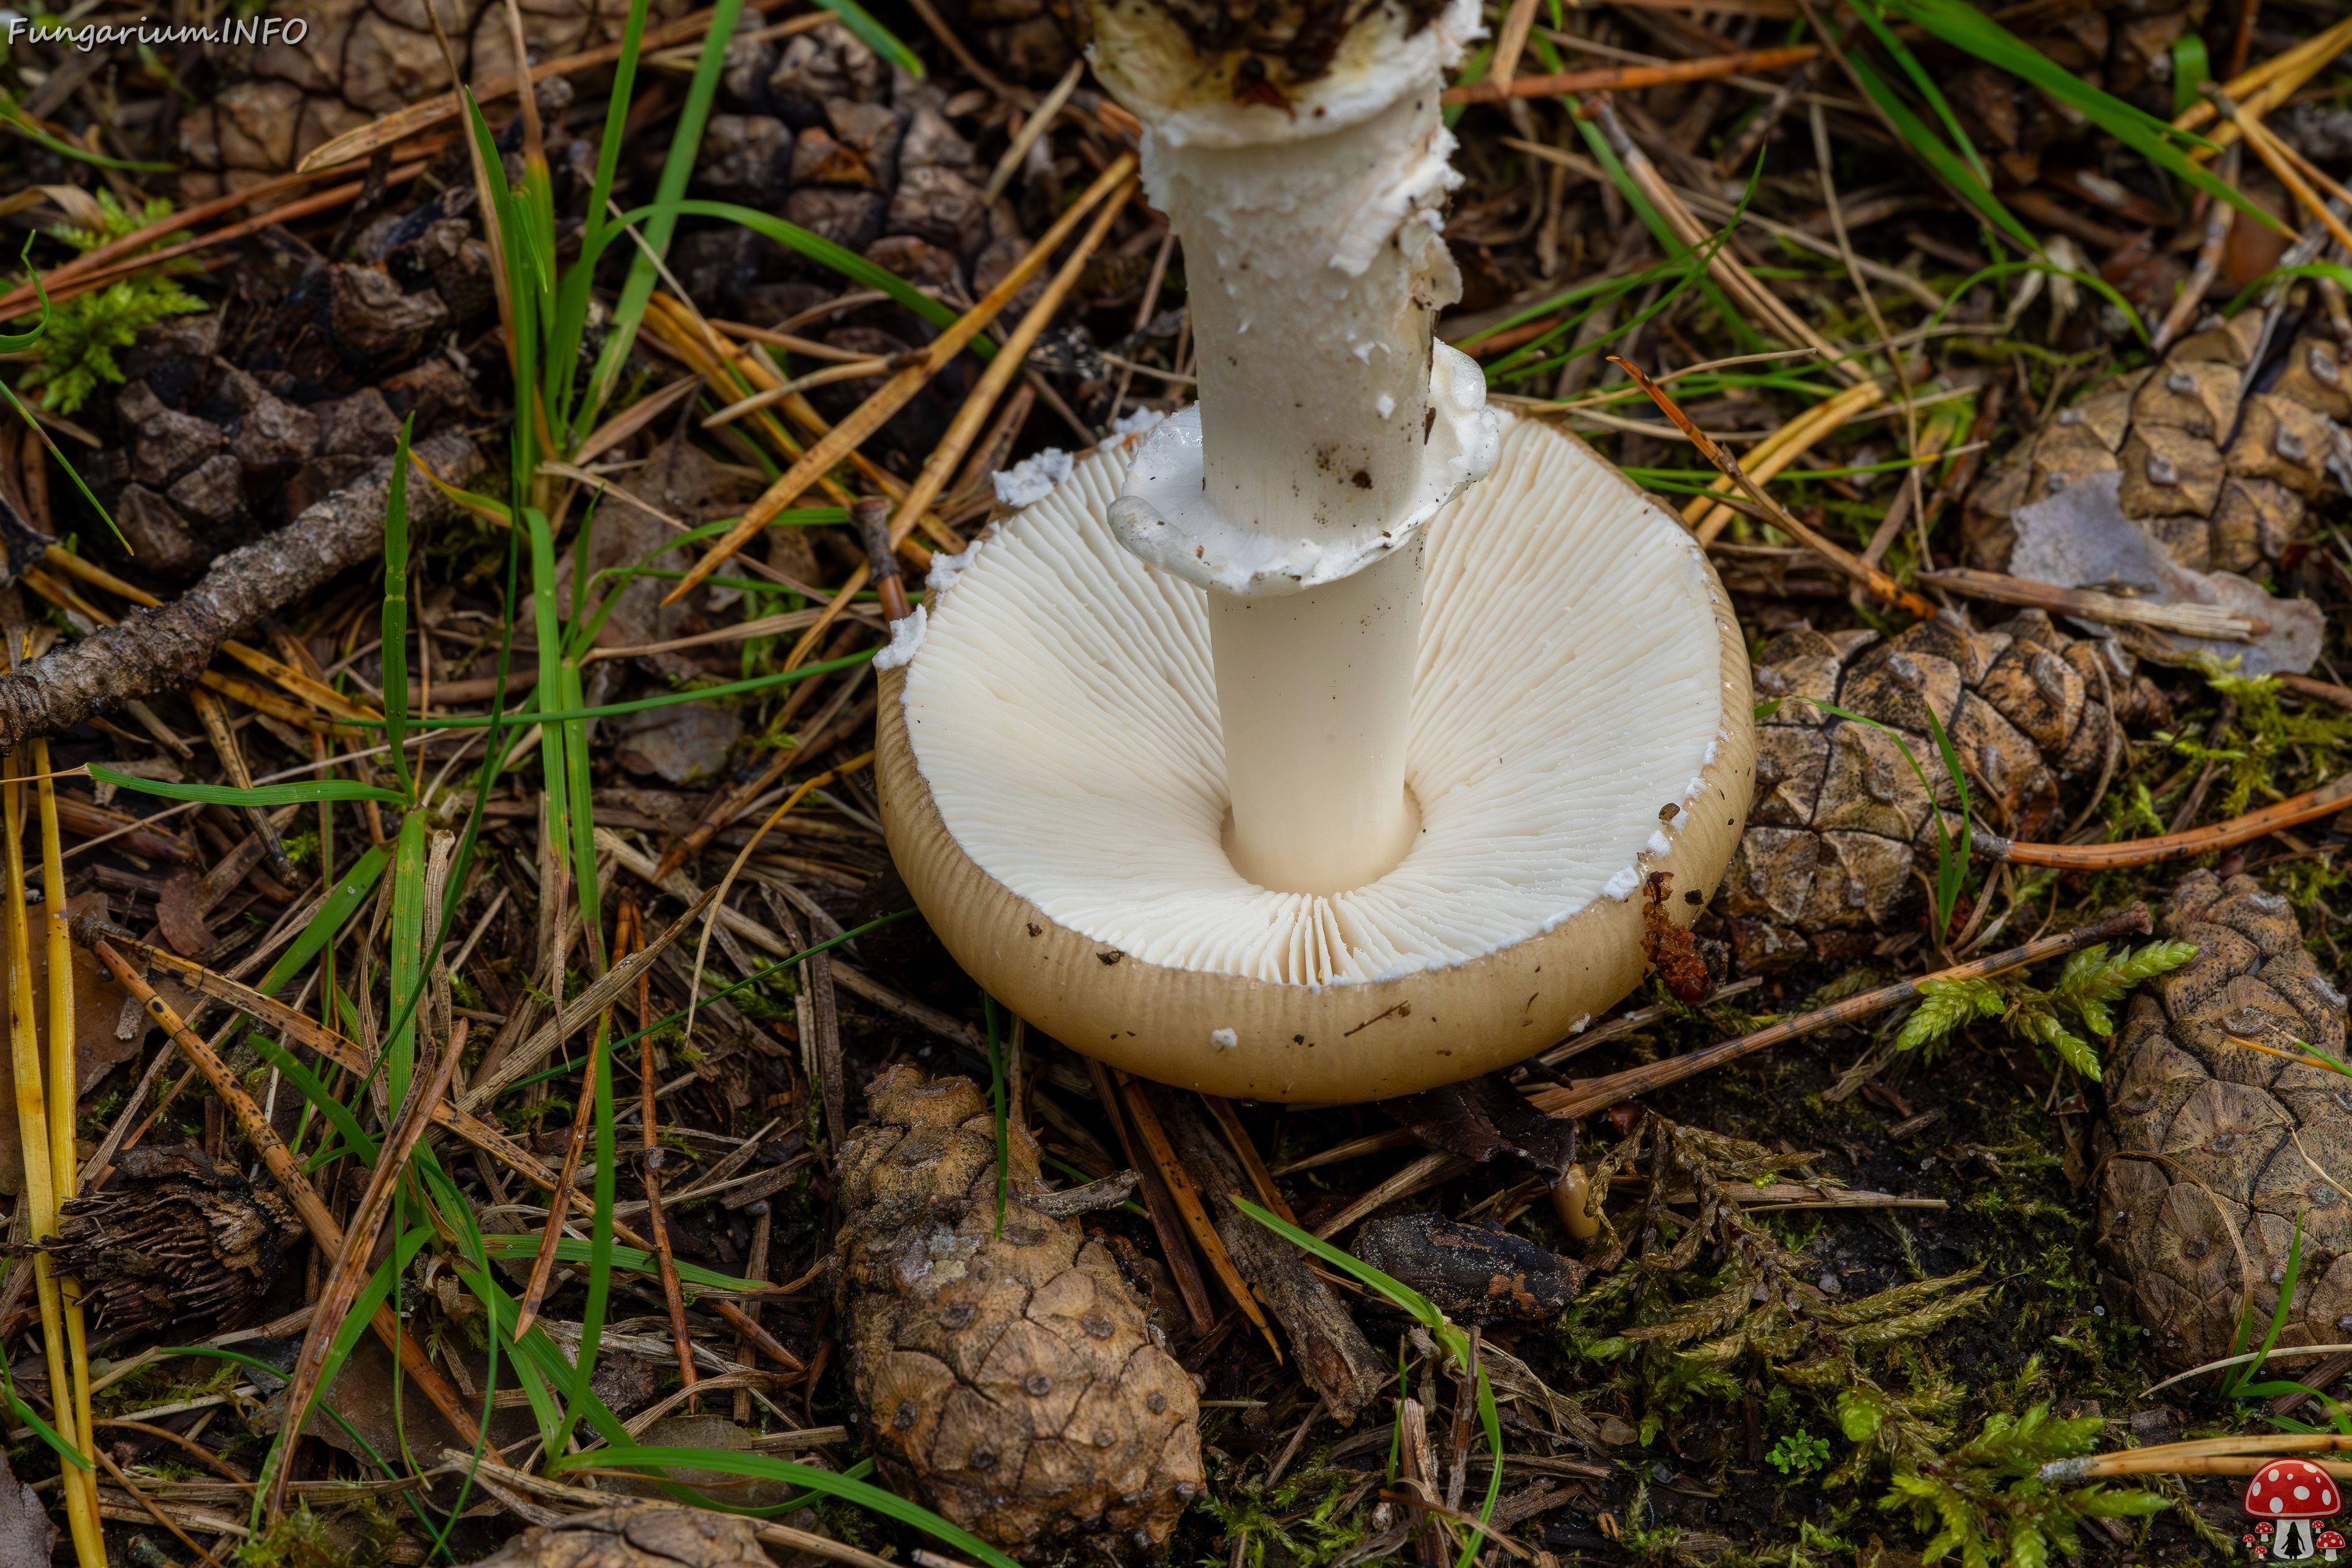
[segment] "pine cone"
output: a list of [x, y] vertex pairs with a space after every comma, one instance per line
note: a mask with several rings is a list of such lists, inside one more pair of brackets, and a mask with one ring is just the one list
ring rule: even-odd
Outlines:
[[2105, 382], [2023, 440], [1972, 490], [1964, 511], [1963, 540], [1970, 562], [1988, 570], [2006, 570], [2014, 541], [2013, 512], [2096, 473], [2121, 469], [2121, 509], [2190, 570], [2257, 574], [2313, 530], [2315, 508], [2334, 475], [2352, 487], [2352, 450], [2338, 422], [2352, 415], [2352, 390], [2340, 345], [2325, 332], [2325, 321], [2289, 304], [2277, 307], [2277, 324], [2265, 342], [2266, 311], [2252, 308], [2180, 339], [2160, 365]]
[[[2160, 715], [2164, 700], [2117, 644], [2070, 638], [2037, 610], [1984, 632], [1948, 616], [1918, 623], [1889, 642], [1870, 631], [1787, 631], [1766, 647], [1752, 677], [1758, 701], [1780, 703], [1759, 725], [1756, 802], [1717, 901], [1740, 964], [1752, 972], [1812, 958], [1851, 958], [1871, 952], [1897, 918], [1921, 902], [1916, 872], [1933, 876], [1940, 807], [1957, 835], [1957, 798], [1925, 717], [1931, 707], [1959, 758], [1979, 818], [2011, 838], [2032, 839], [2059, 826], [2068, 800], [2086, 796], [2122, 742], [2113, 713], [2134, 724]], [[1899, 732], [1927, 783], [1886, 731], [1831, 716], [1816, 704], [1827, 701]]]
[[[218, 86], [180, 121], [180, 146], [190, 166], [181, 176], [182, 205], [251, 186], [293, 168], [300, 159], [334, 137], [451, 87], [448, 66], [422, 6], [369, 5], [367, 0], [317, 0], [299, 13], [309, 28], [300, 40], [235, 45], [218, 49]], [[523, 8], [524, 37], [534, 62], [550, 60], [618, 41], [629, 7], [614, 0], [536, 0]], [[466, 80], [478, 87], [513, 71], [509, 21], [501, 0], [441, 0], [440, 11]], [[653, 0], [648, 27], [676, 19], [691, 8], [686, 0]]]
[[134, 1148], [120, 1156], [118, 1177], [101, 1192], [70, 1199], [63, 1206], [61, 1234], [45, 1247], [58, 1273], [78, 1276], [100, 1324], [124, 1337], [197, 1319], [232, 1329], [256, 1321], [283, 1271], [283, 1250], [303, 1235], [302, 1226], [274, 1188], [254, 1189], [233, 1171], [221, 1171], [194, 1145], [173, 1148]]
[[932, 1080], [901, 1065], [867, 1088], [873, 1120], [848, 1138], [838, 1163], [845, 1217], [838, 1237], [837, 1306], [845, 1318], [848, 1371], [870, 1447], [890, 1482], [1011, 1552], [1028, 1554], [1068, 1535], [1099, 1536], [1111, 1562], [1160, 1550], [1202, 1482], [1194, 1385], [1166, 1351], [1108, 1247], [1085, 1237], [1077, 1221], [1045, 1214], [1025, 1201], [1044, 1194], [1034, 1139], [1010, 1127], [1010, 1197], [999, 1233], [995, 1125], [983, 1096], [963, 1078]]
[[[110, 453], [102, 482], [121, 482], [110, 510], [132, 547], [137, 568], [165, 578], [194, 579], [215, 555], [254, 536], [280, 528], [307, 507], [356, 479], [394, 451], [401, 413], [419, 406], [395, 384], [393, 395], [406, 405], [397, 412], [384, 392], [372, 386], [300, 406], [280, 396], [260, 379], [216, 360], [224, 317], [212, 311], [151, 328], [123, 360], [127, 382], [114, 403], [121, 444]], [[281, 375], [270, 379], [289, 393], [298, 390]]]
[[2165, 936], [2200, 945], [2199, 957], [2137, 992], [2109, 1058], [2106, 1120], [2099, 1133], [2099, 1256], [2118, 1276], [2165, 1364], [2185, 1368], [2228, 1355], [2241, 1322], [2251, 1315], [2257, 1344], [2275, 1308], [2300, 1222], [2297, 1284], [2278, 1343], [2284, 1347], [2343, 1342], [2352, 1325], [2352, 1195], [2337, 1184], [2352, 1177], [2352, 1078], [2246, 1047], [2243, 1039], [2293, 1053], [2301, 1041], [2341, 1060], [2345, 1048], [2345, 997], [2315, 966], [2289, 903], [2244, 874], [2226, 880], [2200, 868], [2179, 882], [2160, 921]]

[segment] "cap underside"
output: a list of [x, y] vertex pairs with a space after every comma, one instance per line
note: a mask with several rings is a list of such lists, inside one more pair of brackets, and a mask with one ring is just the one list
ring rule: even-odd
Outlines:
[[1423, 830], [1400, 866], [1370, 885], [1329, 897], [1271, 892], [1241, 879], [1220, 843], [1227, 802], [1204, 594], [1145, 564], [1118, 545], [1105, 520], [1133, 446], [1119, 440], [1083, 463], [1050, 496], [999, 526], [937, 603], [903, 687], [904, 715], [916, 763], [957, 847], [986, 874], [1073, 932], [1151, 964], [1299, 985], [1349, 985], [1466, 963], [1551, 930], [1601, 899], [1630, 899], [1641, 882], [1635, 858], [1671, 852], [1728, 725], [1719, 590], [1689, 533], [1575, 440], [1525, 420], [1507, 425], [1497, 468], [1433, 521], [1407, 768]]

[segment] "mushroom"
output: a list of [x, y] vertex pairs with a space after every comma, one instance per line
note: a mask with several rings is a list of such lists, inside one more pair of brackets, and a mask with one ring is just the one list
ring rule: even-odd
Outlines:
[[1393, 1097], [1473, 1076], [1540, 1050], [1616, 1003], [1643, 974], [1641, 887], [1651, 870], [1674, 872], [1687, 925], [1729, 860], [1753, 784], [1750, 693], [1742, 638], [1706, 557], [1676, 521], [1573, 437], [1487, 409], [1479, 368], [1433, 336], [1433, 314], [1460, 287], [1436, 228], [1452, 141], [1437, 116], [1440, 77], [1477, 28], [1475, 0], [1431, 10], [1391, 0], [1335, 26], [1321, 12], [1254, 17], [1247, 36], [1292, 40], [1267, 55], [1187, 31], [1192, 12], [1095, 0], [1093, 59], [1105, 85], [1144, 121], [1147, 189], [1184, 239], [1202, 374], [1198, 405], [1106, 444], [961, 556], [935, 558], [925, 605], [898, 626], [883, 658], [877, 767], [886, 828], [901, 876], [950, 952], [996, 997], [1072, 1047], [1160, 1081], [1234, 1097], [1335, 1101]]
[[2317, 1464], [2301, 1459], [2278, 1459], [2264, 1466], [2249, 1480], [2243, 1505], [2247, 1514], [2276, 1523], [2277, 1529], [2272, 1550], [2276, 1561], [2304, 1561], [2317, 1554], [2314, 1521], [2327, 1520], [2336, 1513], [2341, 1500], [2333, 1478]]
[[2345, 1548], [2347, 1543], [2345, 1536], [2337, 1531], [2332, 1529], [2321, 1532], [2316, 1541], [2321, 1553], [2326, 1561], [2335, 1562], [2339, 1552]]

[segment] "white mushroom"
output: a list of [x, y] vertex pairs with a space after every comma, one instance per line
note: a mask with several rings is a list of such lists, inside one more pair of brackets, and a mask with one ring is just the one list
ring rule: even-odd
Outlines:
[[1224, 847], [1227, 794], [1206, 593], [1124, 551], [1108, 521], [1133, 444], [1118, 440], [1082, 462], [1051, 497], [997, 526], [929, 605], [926, 632], [910, 665], [883, 677], [877, 762], [886, 824], [899, 871], [951, 953], [992, 994], [1062, 1042], [1156, 1080], [1236, 1097], [1334, 1101], [1391, 1097], [1486, 1071], [1546, 1047], [1630, 992], [1643, 973], [1640, 887], [1650, 870], [1671, 871], [1676, 891], [1711, 892], [1738, 841], [1752, 783], [1751, 702], [1743, 643], [1709, 567], [1685, 530], [1580, 443], [1528, 420], [1506, 427], [1498, 470], [1433, 520], [1405, 752], [1422, 826], [1402, 863], [1364, 886], [1330, 895], [1283, 893], [1252, 883]]
[[1433, 315], [1460, 288], [1438, 231], [1452, 141], [1437, 116], [1439, 79], [1477, 29], [1477, 0], [1384, 0], [1352, 21], [1263, 5], [1222, 37], [1228, 15], [1093, 0], [1095, 69], [1144, 123], [1146, 186], [1185, 243], [1202, 402], [1141, 435], [1112, 442], [965, 555], [933, 565], [927, 611], [887, 655], [878, 742], [885, 820], [901, 873], [951, 952], [995, 995], [1069, 1045], [1161, 1081], [1253, 1098], [1350, 1100], [1408, 1093], [1525, 1057], [1616, 1001], [1641, 977], [1641, 879], [1665, 869], [1679, 891], [1710, 892], [1738, 837], [1752, 778], [1748, 679], [1742, 643], [1705, 557], [1678, 524], [1575, 440], [1488, 411], [1479, 368], [1433, 337]]

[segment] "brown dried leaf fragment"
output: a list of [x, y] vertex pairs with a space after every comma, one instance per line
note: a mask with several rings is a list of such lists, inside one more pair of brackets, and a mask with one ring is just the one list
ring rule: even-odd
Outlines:
[[620, 1507], [585, 1513], [552, 1526], [532, 1526], [480, 1563], [478, 1568], [770, 1568], [771, 1559], [761, 1546], [755, 1524], [740, 1517], [668, 1506], [650, 1505], [637, 1508]]
[[184, 957], [202, 959], [215, 944], [215, 933], [205, 923], [198, 879], [193, 871], [182, 867], [164, 880], [156, 898], [156, 917], [163, 935], [171, 947]]
[[1714, 984], [1691, 931], [1671, 920], [1666, 904], [1672, 889], [1672, 872], [1649, 873], [1645, 889], [1643, 952], [1669, 993], [1688, 1005], [1703, 1005], [1713, 994]]

